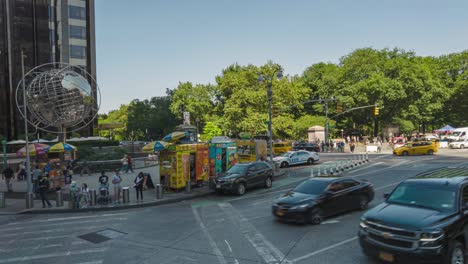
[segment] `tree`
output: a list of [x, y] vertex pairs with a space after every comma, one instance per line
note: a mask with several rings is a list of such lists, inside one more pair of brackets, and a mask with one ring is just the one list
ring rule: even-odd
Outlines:
[[203, 132], [200, 136], [201, 140], [205, 141], [209, 141], [210, 140], [215, 136], [221, 136], [222, 134], [222, 130], [212, 122], [206, 122], [206, 124], [203, 130]]

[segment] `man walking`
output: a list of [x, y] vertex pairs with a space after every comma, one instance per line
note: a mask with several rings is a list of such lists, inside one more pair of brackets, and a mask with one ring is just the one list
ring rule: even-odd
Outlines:
[[33, 192], [36, 193], [38, 193], [39, 190], [38, 185], [39, 179], [40, 179], [42, 175], [42, 171], [39, 166], [40, 165], [36, 165], [35, 168], [32, 173], [33, 188]]
[[12, 192], [13, 191], [12, 188], [11, 179], [12, 179], [14, 175], [14, 171], [8, 166], [3, 171], [3, 176], [5, 177], [6, 187], [7, 185], [7, 190], [8, 192]]

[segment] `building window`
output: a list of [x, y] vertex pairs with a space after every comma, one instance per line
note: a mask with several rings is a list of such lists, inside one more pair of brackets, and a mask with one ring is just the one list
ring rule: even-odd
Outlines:
[[77, 26], [70, 25], [70, 38], [85, 39], [86, 39], [86, 29], [85, 27]]
[[85, 8], [76, 6], [71, 6], [70, 4], [69, 9], [69, 18], [73, 19], [77, 19], [86, 20], [86, 12]]
[[48, 7], [49, 21], [55, 21], [55, 10], [54, 6], [49, 5]]
[[86, 48], [87, 47], [83, 46], [70, 45], [70, 56], [71, 58], [80, 59], [86, 59]]

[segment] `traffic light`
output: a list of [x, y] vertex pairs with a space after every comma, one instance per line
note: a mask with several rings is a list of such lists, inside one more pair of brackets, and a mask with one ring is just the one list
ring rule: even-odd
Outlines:
[[379, 107], [378, 106], [374, 106], [374, 116], [378, 116], [379, 114]]
[[336, 111], [337, 113], [341, 113], [343, 109], [342, 110], [342, 106], [341, 102], [338, 102], [336, 106]]

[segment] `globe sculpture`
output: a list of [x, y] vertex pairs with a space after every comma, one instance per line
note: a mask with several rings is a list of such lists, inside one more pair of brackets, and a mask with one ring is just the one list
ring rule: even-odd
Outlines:
[[88, 125], [96, 118], [100, 105], [100, 95], [99, 88], [94, 78], [81, 67], [60, 63], [49, 63], [37, 67], [28, 72], [24, 77], [24, 90], [23, 87], [23, 81], [19, 82], [16, 92], [16, 100], [19, 112], [31, 124], [37, 128], [48, 132], [57, 133], [63, 133], [78, 130]]

